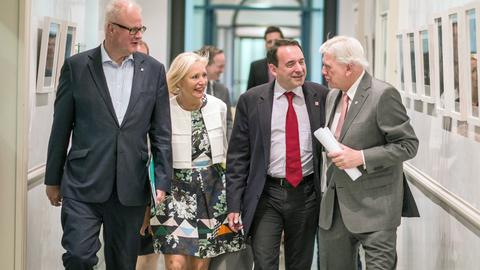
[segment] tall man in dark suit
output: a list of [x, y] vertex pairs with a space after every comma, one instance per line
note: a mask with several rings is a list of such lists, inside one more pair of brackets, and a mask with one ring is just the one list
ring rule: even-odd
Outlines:
[[236, 231], [243, 229], [245, 234], [251, 237], [255, 269], [279, 269], [279, 253], [282, 231], [284, 232], [286, 269], [310, 269], [312, 260], [315, 235], [317, 229], [320, 188], [319, 182], [321, 161], [319, 142], [313, 139], [313, 132], [324, 124], [324, 105], [327, 92], [326, 87], [310, 82], [305, 82], [306, 68], [302, 50], [298, 42], [291, 40], [278, 40], [267, 55], [270, 70], [276, 76], [276, 80], [270, 83], [255, 87], [243, 94], [238, 101], [235, 119], [227, 156], [227, 198], [229, 226]]
[[224, 72], [225, 62], [225, 56], [224, 51], [214, 46], [206, 45], [196, 52], [201, 55], [208, 55], [208, 63], [206, 68], [208, 81], [206, 93], [214, 96], [222, 100], [227, 106], [227, 139], [229, 139], [231, 134], [233, 123], [230, 98], [229, 92], [227, 87], [223, 84], [219, 82], [220, 76]]
[[107, 269], [135, 269], [139, 240], [139, 233], [149, 196], [149, 187], [147, 165], [149, 158], [147, 146], [148, 133], [155, 164], [156, 202], [162, 201], [170, 185], [172, 161], [171, 146], [171, 126], [168, 94], [164, 66], [152, 58], [140, 53], [134, 53], [145, 29], [142, 23], [140, 6], [128, 0], [114, 0], [107, 5], [105, 16], [105, 39], [101, 46], [66, 59], [62, 69], [54, 110], [54, 116], [48, 151], [45, 181], [47, 195], [52, 205], [57, 206], [62, 205], [61, 216], [63, 231], [62, 244], [66, 251], [62, 256], [65, 269], [92, 269], [98, 262], [96, 254], [100, 247], [99, 232], [103, 224], [104, 252]]
[[[267, 61], [267, 58], [262, 58], [251, 63], [250, 69], [247, 86], [247, 90], [259, 85], [270, 82], [270, 81], [274, 80], [274, 75], [270, 72]], [[268, 26], [264, 34], [265, 46], [267, 51], [273, 47], [275, 41], [279, 39], [283, 39], [284, 37], [282, 32], [279, 27], [273, 26]]]
[[[323, 55], [323, 73], [331, 89], [328, 95], [326, 104], [328, 125], [342, 145], [342, 151], [328, 153], [327, 166], [319, 219], [320, 261], [322, 270], [355, 269], [357, 248], [360, 243], [364, 248], [367, 269], [394, 269], [396, 265], [396, 231], [401, 219], [403, 205], [416, 205], [409, 193], [403, 178], [403, 161], [413, 158], [416, 154], [418, 146], [418, 140], [411, 125], [399, 93], [394, 87], [382, 81], [377, 80], [365, 71], [368, 65], [361, 44], [354, 38], [338, 36], [329, 40], [320, 47], [320, 51]], [[344, 172], [348, 168], [358, 168], [363, 175], [354, 181]], [[406, 199], [413, 200], [406, 203]]]

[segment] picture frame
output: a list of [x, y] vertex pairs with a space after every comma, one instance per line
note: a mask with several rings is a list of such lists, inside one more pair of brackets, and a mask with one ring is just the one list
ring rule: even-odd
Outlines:
[[45, 17], [44, 20], [41, 37], [40, 49], [38, 57], [37, 85], [36, 90], [37, 93], [49, 93], [54, 91], [56, 86], [56, 80], [57, 76], [59, 48], [60, 48], [61, 27], [62, 23], [61, 21], [50, 17]]
[[466, 50], [465, 61], [468, 63], [467, 68], [467, 74], [471, 74], [466, 81], [468, 94], [466, 96], [467, 108], [468, 122], [480, 127], [479, 96], [480, 92], [479, 85], [480, 72], [478, 68], [478, 62], [480, 55], [480, 46], [479, 42], [480, 36], [479, 22], [480, 18], [480, 3], [472, 3], [464, 7], [465, 21], [466, 46], [467, 46]]
[[65, 60], [76, 53], [75, 47], [76, 41], [77, 26], [74, 22], [63, 21], [61, 27], [61, 31], [59, 52], [57, 62], [57, 69], [55, 81], [56, 81], [54, 91], [56, 91], [59, 81], [61, 70]]

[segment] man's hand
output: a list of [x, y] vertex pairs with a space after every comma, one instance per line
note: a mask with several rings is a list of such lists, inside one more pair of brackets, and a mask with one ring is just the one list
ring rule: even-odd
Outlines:
[[243, 229], [243, 224], [241, 224], [240, 219], [240, 214], [237, 212], [231, 212], [233, 213], [229, 213], [227, 217], [229, 226], [231, 230], [237, 233], [238, 233], [238, 231]]
[[155, 204], [158, 205], [164, 201], [165, 199], [166, 194], [165, 191], [164, 191], [157, 189], [156, 188], [156, 193]]
[[363, 165], [363, 159], [361, 151], [350, 148], [344, 145], [341, 145], [342, 149], [342, 150], [329, 153], [327, 155], [338, 168], [343, 170], [353, 168], [358, 166]]
[[57, 206], [55, 207], [61, 206], [62, 198], [61, 194], [60, 193], [60, 186], [58, 185], [46, 185], [46, 194], [52, 206]]
[[147, 205], [146, 210], [144, 217], [143, 223], [140, 230], [140, 235], [145, 236], [145, 233], [148, 229], [148, 233], [151, 235], [153, 235], [153, 233], [152, 229], [150, 225], [151, 211], [151, 207]]

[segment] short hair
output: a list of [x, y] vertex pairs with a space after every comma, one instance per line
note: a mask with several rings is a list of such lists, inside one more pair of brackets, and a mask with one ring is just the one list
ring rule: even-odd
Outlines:
[[111, 0], [107, 5], [105, 11], [104, 28], [106, 32], [106, 30], [109, 23], [114, 21], [118, 18], [120, 13], [124, 10], [131, 5], [135, 8], [139, 10], [140, 13], [142, 10], [140, 6], [134, 1], [136, 0]]
[[149, 55], [149, 47], [147, 43], [143, 40], [140, 40], [138, 43], [139, 46], [144, 46], [147, 52], [147, 55]]
[[205, 57], [193, 52], [185, 52], [178, 55], [173, 61], [166, 75], [168, 88], [170, 93], [174, 95], [178, 94], [180, 89], [178, 85], [184, 78], [194, 63], [201, 62], [206, 66], [209, 60]]
[[278, 67], [278, 58], [277, 54], [278, 48], [285, 46], [295, 46], [299, 47], [303, 54], [303, 50], [301, 46], [298, 42], [298, 41], [290, 39], [278, 39], [280, 40], [276, 40], [272, 48], [270, 48], [267, 52], [267, 63], [272, 64]]
[[264, 36], [264, 40], [266, 40], [266, 36], [271, 33], [277, 32], [279, 33], [281, 38], [284, 39], [284, 36], [280, 28], [275, 26], [268, 26], [266, 30], [265, 31]]
[[196, 53], [207, 58], [208, 58], [208, 64], [209, 66], [213, 64], [214, 62], [214, 58], [216, 55], [224, 53], [224, 51], [214, 46], [210, 45], [205, 45], [200, 49], [194, 52]]
[[360, 42], [356, 39], [352, 37], [342, 36], [337, 36], [330, 39], [323, 43], [319, 49], [320, 54], [330, 53], [338, 62], [348, 64], [352, 63], [360, 65], [366, 70], [369, 64], [365, 56], [363, 47]]

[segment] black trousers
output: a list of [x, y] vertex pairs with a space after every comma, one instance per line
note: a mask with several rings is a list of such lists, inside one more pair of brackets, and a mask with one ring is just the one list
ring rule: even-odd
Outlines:
[[304, 178], [302, 182], [295, 188], [277, 179], [267, 178], [265, 186], [257, 207], [253, 221], [251, 230], [252, 242], [252, 248], [254, 259], [254, 269], [263, 270], [270, 269], [275, 270], [279, 270], [279, 255], [282, 232], [284, 233], [285, 267], [286, 270], [292, 270], [296, 269], [301, 270], [310, 269], [312, 261], [314, 249], [314, 244], [318, 221], [319, 205], [315, 191], [313, 180], [313, 175]]
[[115, 191], [113, 192], [111, 198], [104, 203], [87, 203], [78, 201], [68, 198], [63, 198], [61, 213], [61, 219], [63, 231], [62, 245], [66, 251], [62, 257], [65, 269], [72, 270], [90, 270], [98, 263], [98, 259], [96, 255], [101, 246], [99, 238], [100, 229], [103, 223], [104, 250], [105, 260], [107, 270], [134, 270], [135, 268], [140, 241], [140, 235], [139, 233], [145, 211], [145, 206], [125, 206], [120, 203]]

